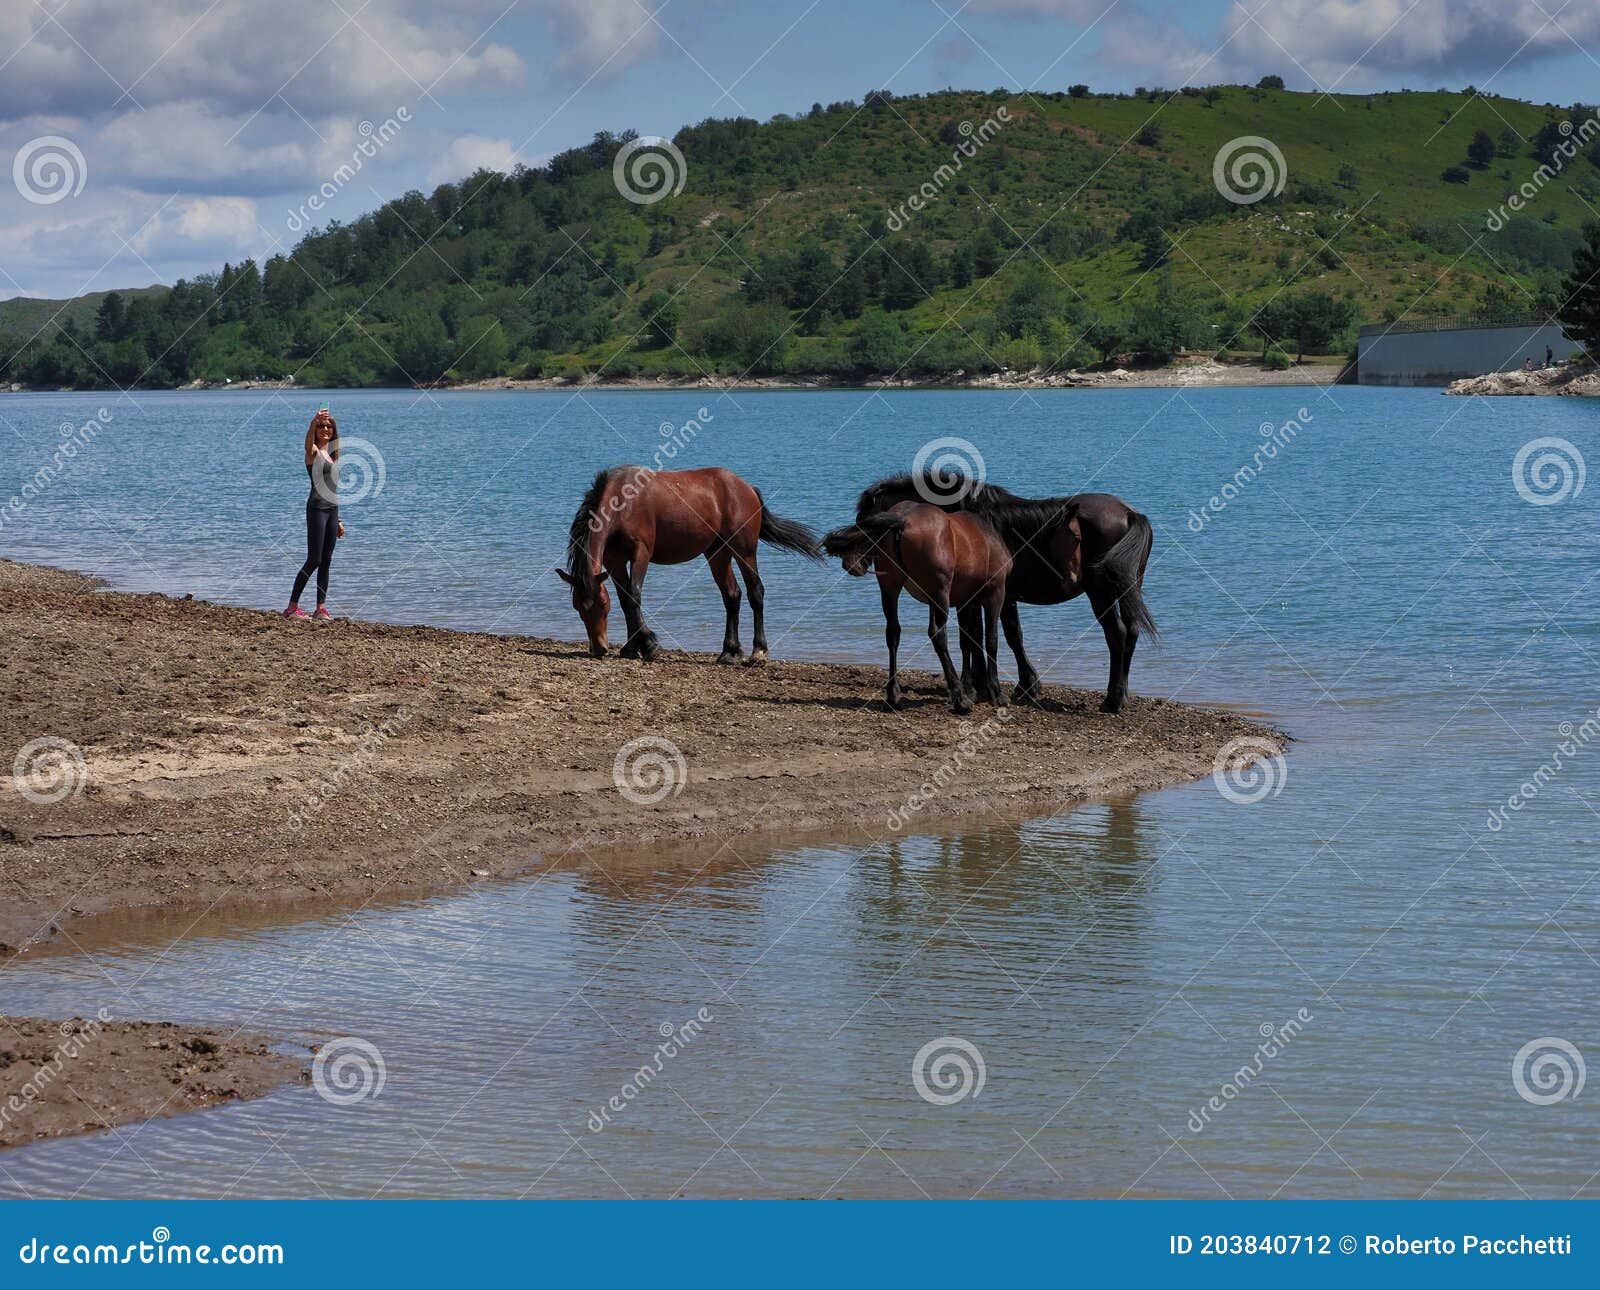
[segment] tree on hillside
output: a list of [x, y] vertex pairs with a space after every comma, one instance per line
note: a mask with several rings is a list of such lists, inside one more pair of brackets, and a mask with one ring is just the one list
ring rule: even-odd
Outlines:
[[1600, 354], [1600, 223], [1591, 222], [1586, 225], [1584, 242], [1574, 251], [1572, 269], [1560, 288], [1563, 301], [1557, 316], [1568, 334], [1580, 342], [1591, 356]]
[[1508, 126], [1499, 133], [1498, 140], [1498, 153], [1503, 158], [1512, 158], [1518, 155], [1522, 144], [1522, 139], [1515, 131]]
[[123, 337], [126, 318], [126, 307], [124, 299], [119, 292], [111, 291], [103, 299], [97, 313], [95, 332], [97, 339], [104, 342], [115, 342]]
[[[1541, 165], [1556, 167], [1558, 159], [1557, 149], [1566, 141], [1571, 132], [1570, 123], [1552, 119], [1545, 122], [1535, 136], [1532, 143], [1534, 155]], [[1568, 125], [1565, 131], [1561, 130], [1561, 125]]]
[[1068, 87], [1068, 95], [1073, 98], [1084, 98], [1088, 96], [1089, 92], [1089, 86], [1085, 84], [1075, 84]]
[[663, 349], [670, 348], [675, 341], [679, 324], [679, 314], [675, 301], [664, 290], [655, 290], [641, 305], [641, 315], [645, 322], [647, 341], [652, 347]]
[[1478, 129], [1467, 147], [1467, 158], [1469, 163], [1478, 169], [1486, 169], [1496, 156], [1496, 146], [1493, 139], [1486, 130]]
[[1265, 90], [1282, 90], [1286, 87], [1282, 77], [1278, 75], [1264, 75], [1257, 83], [1257, 88]]
[[1293, 340], [1301, 362], [1307, 353], [1329, 353], [1337, 350], [1344, 334], [1356, 323], [1357, 311], [1354, 301], [1347, 298], [1336, 298], [1323, 291], [1308, 291], [1295, 296], [1278, 296], [1257, 314], [1255, 325], [1265, 344], [1276, 341]]

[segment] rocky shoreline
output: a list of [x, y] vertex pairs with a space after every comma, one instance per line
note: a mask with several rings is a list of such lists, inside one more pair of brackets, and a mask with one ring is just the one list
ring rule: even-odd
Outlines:
[[[1222, 363], [1198, 357], [1158, 367], [1099, 370], [1014, 370], [976, 375], [959, 372], [935, 378], [862, 377], [858, 375], [702, 377], [552, 378], [493, 377], [475, 380], [437, 383], [426, 387], [435, 392], [618, 390], [737, 390], [962, 389], [1028, 390], [1051, 389], [1321, 386], [1337, 383], [1345, 369], [1341, 364], [1308, 362], [1277, 371], [1258, 362]], [[256, 392], [313, 390], [291, 379], [194, 380], [176, 388], [186, 392]], [[0, 388], [0, 393], [38, 392], [15, 385]]]
[[1448, 395], [1467, 396], [1550, 396], [1589, 397], [1600, 396], [1600, 371], [1589, 365], [1565, 365], [1529, 371], [1516, 370], [1454, 380], [1443, 392]]

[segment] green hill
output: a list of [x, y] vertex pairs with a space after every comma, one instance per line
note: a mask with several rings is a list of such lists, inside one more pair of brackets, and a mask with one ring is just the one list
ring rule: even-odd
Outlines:
[[[1600, 195], [1600, 124], [1585, 106], [1559, 109], [1461, 91], [1330, 96], [1227, 86], [1118, 95], [947, 92], [898, 99], [882, 93], [769, 121], [711, 120], [678, 132], [682, 190], [653, 203], [626, 201], [613, 178], [613, 160], [632, 135], [603, 135], [538, 169], [478, 174], [307, 236], [289, 255], [181, 283], [165, 294], [74, 305], [72, 337], [32, 340], [0, 309], [0, 378], [36, 384], [175, 384], [189, 379], [294, 374], [305, 384], [367, 385], [498, 375], [820, 373], [923, 375], [1169, 356], [1178, 349], [1261, 351], [1267, 343], [1342, 354], [1358, 323], [1396, 316], [1549, 309]], [[1269, 140], [1282, 156], [1282, 191], [1247, 205], [1227, 200], [1212, 177], [1219, 149], [1248, 136]], [[1533, 193], [1520, 213], [1501, 207], [1525, 183]]]
[[[27, 297], [19, 297], [0, 301], [0, 333], [30, 337], [42, 332], [51, 336], [58, 327], [68, 322], [81, 332], [92, 332], [95, 320], [107, 292], [95, 292], [64, 300]], [[125, 289], [118, 292], [125, 300], [147, 295], [158, 298], [168, 290], [165, 286], [153, 285], [148, 287]]]

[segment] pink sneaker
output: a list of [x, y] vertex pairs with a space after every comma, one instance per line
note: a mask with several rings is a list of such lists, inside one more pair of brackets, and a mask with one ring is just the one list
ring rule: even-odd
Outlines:
[[332, 621], [332, 616], [323, 605], [319, 605], [311, 616], [315, 619]]
[[303, 610], [296, 604], [292, 604], [283, 611], [284, 618], [306, 618], [307, 616]]

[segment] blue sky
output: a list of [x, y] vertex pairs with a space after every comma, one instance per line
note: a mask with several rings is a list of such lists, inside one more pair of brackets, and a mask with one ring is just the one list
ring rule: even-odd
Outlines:
[[[1540, 101], [1600, 100], [1600, 0], [1201, 0], [1177, 6], [1131, 0], [817, 0], [757, 4], [728, 0], [88, 0], [7, 0], [0, 12], [0, 157], [12, 161], [12, 184], [0, 180], [0, 296], [69, 294], [163, 281], [292, 245], [300, 222], [352, 217], [399, 193], [464, 175], [479, 165], [533, 164], [604, 129], [667, 135], [706, 116], [772, 116], [886, 87], [904, 94], [948, 86], [1056, 90], [1081, 80], [1098, 89], [1250, 80], [1276, 72], [1293, 88], [1477, 87]], [[399, 128], [317, 212], [306, 204], [386, 119]]]

